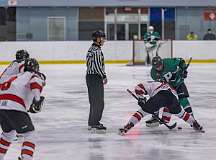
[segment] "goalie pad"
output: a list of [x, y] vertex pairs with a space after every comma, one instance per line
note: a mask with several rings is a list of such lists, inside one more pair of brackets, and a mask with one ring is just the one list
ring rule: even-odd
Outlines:
[[29, 109], [29, 112], [32, 113], [37, 113], [41, 111], [45, 97], [44, 96], [40, 96], [40, 100], [38, 101], [34, 100], [36, 99], [34, 98], [32, 103]]

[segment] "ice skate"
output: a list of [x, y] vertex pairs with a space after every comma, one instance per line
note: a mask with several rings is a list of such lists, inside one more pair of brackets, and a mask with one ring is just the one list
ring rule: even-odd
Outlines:
[[119, 134], [122, 135], [124, 135], [134, 126], [131, 122], [129, 125], [128, 123], [125, 127], [124, 125], [124, 128], [120, 128], [119, 130]]
[[101, 124], [97, 125], [88, 126], [88, 130], [92, 133], [96, 133], [101, 134], [106, 133], [106, 129], [108, 129], [104, 126], [102, 125], [104, 124], [99, 123]]
[[206, 131], [204, 131], [202, 126], [196, 121], [194, 121], [193, 125], [193, 129], [200, 132], [204, 133]]
[[153, 128], [154, 127], [159, 127], [159, 121], [154, 117], [152, 117], [152, 118], [146, 121], [146, 126], [149, 127]]

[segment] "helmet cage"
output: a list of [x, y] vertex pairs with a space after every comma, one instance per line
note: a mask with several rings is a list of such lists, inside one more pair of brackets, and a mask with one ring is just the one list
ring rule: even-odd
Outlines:
[[28, 58], [30, 59], [26, 59], [24, 65], [24, 73], [26, 71], [35, 72], [39, 72], [39, 64], [37, 60], [33, 58]]
[[29, 53], [25, 50], [18, 50], [16, 53], [16, 60], [21, 61], [19, 60], [24, 60], [28, 58], [29, 58]]

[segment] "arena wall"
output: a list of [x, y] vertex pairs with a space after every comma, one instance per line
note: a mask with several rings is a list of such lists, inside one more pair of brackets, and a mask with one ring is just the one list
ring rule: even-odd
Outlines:
[[[24, 41], [20, 42], [0, 42], [0, 64], [6, 64], [13, 60], [16, 52], [19, 49], [26, 49], [31, 55], [31, 57], [35, 57], [42, 63], [84, 63], [86, 54], [88, 49], [92, 42], [88, 41], [73, 41], [51, 42], [46, 41], [40, 42], [42, 41], [33, 42]], [[172, 46], [173, 57], [182, 57], [189, 60], [189, 57], [193, 57], [193, 62], [216, 62], [216, 41], [173, 41], [173, 48]], [[103, 47], [103, 50], [107, 63], [128, 63], [132, 59], [133, 47], [133, 41], [107, 41]]]

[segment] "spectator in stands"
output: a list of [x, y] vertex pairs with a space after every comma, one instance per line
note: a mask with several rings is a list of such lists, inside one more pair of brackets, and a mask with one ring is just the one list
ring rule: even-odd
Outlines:
[[187, 40], [198, 40], [198, 36], [193, 32], [190, 32], [186, 37]]
[[208, 32], [204, 35], [203, 40], [216, 40], [216, 36], [212, 31], [210, 27], [207, 31]]

